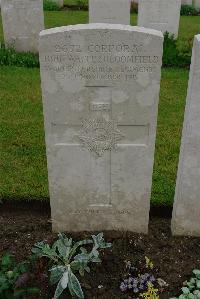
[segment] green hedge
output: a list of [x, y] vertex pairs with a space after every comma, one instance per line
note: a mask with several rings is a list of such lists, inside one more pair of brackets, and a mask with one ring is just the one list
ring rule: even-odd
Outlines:
[[5, 45], [1, 45], [0, 52], [0, 65], [15, 66], [31, 68], [37, 67], [38, 69], [39, 65], [39, 58], [37, 54], [35, 54], [28, 52], [17, 52], [13, 49], [7, 49], [6, 50]]
[[50, 0], [44, 0], [43, 3], [43, 7], [44, 11], [59, 11], [60, 9], [60, 8], [57, 3]]
[[181, 6], [181, 10], [180, 14], [184, 16], [196, 16], [198, 15], [198, 11], [191, 5], [183, 5]]
[[174, 66], [179, 67], [186, 67], [190, 65], [192, 52], [192, 42], [190, 41], [179, 41], [175, 39], [174, 39], [173, 35], [170, 36], [167, 32], [164, 36], [163, 55], [163, 66], [168, 67]]

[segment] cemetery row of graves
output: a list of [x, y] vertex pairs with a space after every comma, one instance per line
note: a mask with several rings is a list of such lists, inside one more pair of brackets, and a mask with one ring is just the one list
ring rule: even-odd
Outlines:
[[180, 16], [181, 0], [139, 0], [137, 13], [130, 13], [130, 0], [89, 0], [89, 10], [72, 10], [69, 1], [56, 1], [61, 10], [44, 11], [43, 0], [1, 0], [0, 52], [1, 151], [0, 256], [0, 299], [98, 298], [127, 299], [200, 299], [200, 256], [199, 151], [200, 37], [200, 21], [198, 2], [183, 2], [196, 11], [196, 15]]

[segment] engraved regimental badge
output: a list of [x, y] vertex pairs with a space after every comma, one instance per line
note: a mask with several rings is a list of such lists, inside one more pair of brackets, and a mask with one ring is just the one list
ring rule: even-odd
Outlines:
[[106, 120], [103, 116], [92, 119], [89, 118], [84, 120], [82, 124], [82, 130], [80, 131], [78, 136], [82, 143], [85, 148], [92, 152], [95, 152], [99, 157], [103, 155], [105, 151], [109, 150], [110, 151], [117, 148], [117, 142], [121, 140], [124, 136], [117, 127], [117, 123], [113, 120], [112, 119]]

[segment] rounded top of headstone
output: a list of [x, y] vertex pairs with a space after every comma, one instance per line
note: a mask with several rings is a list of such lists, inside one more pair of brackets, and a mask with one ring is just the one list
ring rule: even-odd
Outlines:
[[82, 24], [66, 26], [57, 27], [49, 29], [44, 30], [40, 32], [40, 37], [60, 33], [75, 31], [90, 30], [98, 29], [101, 30], [116, 30], [120, 31], [121, 30], [125, 30], [130, 32], [134, 32], [147, 34], [163, 38], [163, 33], [160, 31], [152, 29], [136, 26], [125, 25], [117, 24], [97, 23], [92, 23], [88, 24]]

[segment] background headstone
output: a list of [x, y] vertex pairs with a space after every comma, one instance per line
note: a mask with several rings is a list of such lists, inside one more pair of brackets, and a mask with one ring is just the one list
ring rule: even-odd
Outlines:
[[181, 4], [181, 0], [141, 0], [139, 1], [138, 10], [138, 26], [146, 27], [147, 28], [151, 28], [162, 31], [163, 33], [168, 32], [176, 37], [178, 36], [179, 25], [180, 15]]
[[51, 0], [54, 2], [60, 7], [63, 7], [64, 5], [64, 0]]
[[149, 212], [156, 129], [157, 110], [159, 95], [163, 37], [161, 32], [147, 29], [122, 25], [104, 24], [88, 24], [56, 28], [43, 31], [40, 35], [40, 61], [44, 110], [50, 196], [54, 231], [111, 230], [127, 230], [147, 233], [148, 228]]
[[43, 0], [1, 0], [1, 9], [3, 28], [4, 35], [4, 39], [6, 46], [10, 47], [14, 47], [18, 51], [25, 51], [38, 52], [38, 48], [39, 32], [44, 29]]
[[89, 22], [92, 23], [103, 23], [120, 24], [124, 24], [129, 25], [130, 23], [130, 0], [89, 0]]
[[182, 5], [192, 5], [193, 0], [183, 0], [181, 1]]
[[181, 148], [178, 171], [174, 206], [172, 224], [172, 232], [176, 235], [195, 235], [200, 236], [200, 35], [196, 35], [194, 41], [192, 60], [190, 72], [190, 76], [186, 106], [184, 125], [183, 131]]
[[194, 5], [197, 10], [200, 11], [200, 0], [195, 0], [195, 4]]

